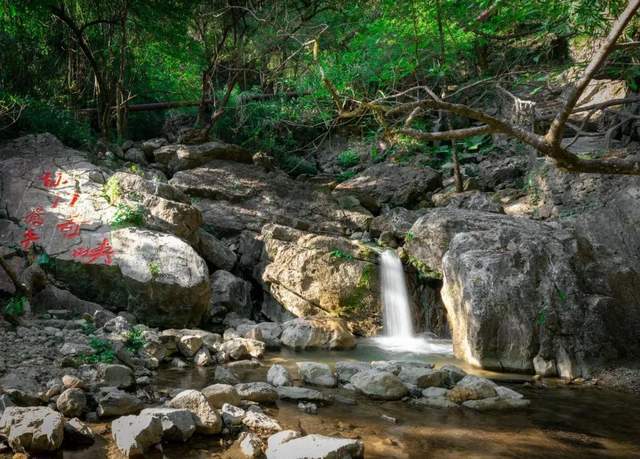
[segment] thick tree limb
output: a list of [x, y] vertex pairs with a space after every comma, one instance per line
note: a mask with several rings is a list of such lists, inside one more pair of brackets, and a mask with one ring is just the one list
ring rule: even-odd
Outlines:
[[489, 126], [485, 125], [483, 126], [473, 127], [469, 128], [452, 130], [437, 132], [426, 132], [409, 128], [405, 128], [394, 131], [395, 133], [408, 136], [416, 139], [430, 141], [455, 140], [467, 138], [472, 136], [490, 133], [495, 131]]
[[562, 141], [563, 135], [567, 121], [571, 115], [580, 97], [593, 77], [600, 69], [609, 55], [615, 48], [617, 42], [626, 27], [640, 7], [640, 0], [630, 0], [625, 10], [614, 23], [610, 32], [605, 42], [585, 70], [583, 74], [576, 84], [569, 93], [566, 102], [552, 123], [546, 136], [547, 141], [554, 147], [558, 147]]

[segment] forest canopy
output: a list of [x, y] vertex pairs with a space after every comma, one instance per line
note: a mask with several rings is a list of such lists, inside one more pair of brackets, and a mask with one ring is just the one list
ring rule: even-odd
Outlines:
[[[49, 131], [71, 146], [91, 146], [100, 137], [111, 143], [157, 136], [167, 118], [186, 117], [207, 137], [215, 137], [274, 154], [284, 169], [313, 173], [315, 167], [302, 158], [332, 130], [345, 128], [376, 139], [388, 130], [388, 122], [377, 110], [357, 110], [366, 101], [386, 101], [413, 88], [425, 88], [458, 104], [484, 105], [498, 89], [533, 98], [570, 67], [584, 68], [628, 2], [612, 0], [526, 1], [476, 0], [377, 0], [345, 2], [333, 0], [232, 1], [84, 0], [3, 0], [0, 15], [0, 137], [7, 138], [25, 133]], [[635, 46], [614, 48], [606, 64], [596, 70], [607, 78], [625, 80], [632, 91], [638, 90], [640, 70]], [[427, 131], [472, 127], [457, 118], [448, 119], [417, 111], [410, 127]], [[637, 17], [625, 28], [619, 41], [633, 44], [639, 35]]]

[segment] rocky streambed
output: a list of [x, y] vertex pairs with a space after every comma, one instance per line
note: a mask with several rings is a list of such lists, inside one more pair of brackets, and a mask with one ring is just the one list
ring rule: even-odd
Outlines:
[[[571, 386], [558, 380], [476, 371], [446, 354], [393, 353], [364, 341], [362, 350], [340, 324], [297, 320], [282, 323], [259, 323], [232, 317], [222, 335], [197, 329], [153, 329], [140, 325], [134, 326], [122, 315], [103, 322], [100, 311], [93, 320], [41, 319], [2, 334], [4, 376], [0, 380], [0, 457], [12, 457], [13, 452], [62, 452], [63, 457], [229, 457], [328, 457], [513, 457], [632, 457], [640, 453], [637, 437], [640, 415], [637, 396], [616, 393], [598, 386], [596, 381], [575, 381]], [[87, 343], [98, 338], [110, 343], [116, 354], [113, 363], [90, 363], [99, 356]], [[140, 347], [132, 346], [131, 336], [142, 336]], [[367, 360], [382, 355], [386, 360]]]

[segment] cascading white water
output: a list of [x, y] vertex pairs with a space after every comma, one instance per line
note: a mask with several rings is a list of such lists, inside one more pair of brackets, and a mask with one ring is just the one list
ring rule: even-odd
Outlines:
[[394, 251], [386, 250], [380, 256], [381, 292], [384, 321], [383, 335], [368, 339], [377, 346], [391, 352], [398, 353], [433, 354], [452, 355], [451, 341], [430, 338], [415, 335], [402, 262]]
[[408, 296], [402, 263], [396, 253], [391, 250], [386, 250], [381, 254], [380, 261], [381, 283], [381, 293], [384, 310], [384, 331], [385, 335], [400, 338], [408, 338], [413, 337], [414, 333]]

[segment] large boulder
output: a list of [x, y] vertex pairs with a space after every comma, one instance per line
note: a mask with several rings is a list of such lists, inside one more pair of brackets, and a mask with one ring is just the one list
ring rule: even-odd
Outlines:
[[427, 197], [427, 193], [442, 187], [442, 178], [439, 173], [428, 167], [419, 168], [399, 165], [388, 162], [372, 165], [353, 178], [340, 183], [334, 190], [338, 193], [348, 193], [356, 196], [363, 206], [374, 212], [378, 212], [383, 206], [412, 208], [416, 206], [419, 202]]
[[135, 396], [126, 392], [113, 388], [105, 388], [105, 391], [98, 398], [98, 405], [97, 412], [100, 417], [109, 417], [120, 416], [138, 413], [143, 407], [143, 403]]
[[[135, 197], [112, 182], [110, 187], [104, 187], [108, 173], [88, 161], [84, 153], [67, 148], [52, 136], [44, 134], [24, 137], [8, 143], [0, 151], [0, 207], [6, 211], [6, 220], [0, 220], [0, 243], [7, 246], [18, 245], [29, 251], [34, 244], [51, 257], [46, 269], [79, 298], [108, 306], [127, 309], [151, 326], [182, 326], [198, 323], [208, 306], [210, 292], [206, 264], [188, 244], [174, 235], [132, 226], [147, 223], [155, 228], [171, 229], [156, 222], [156, 218], [141, 206], [116, 207], [104, 195]], [[183, 212], [174, 214], [163, 207], [178, 226], [182, 225]]]
[[218, 413], [209, 403], [207, 399], [201, 392], [194, 390], [185, 390], [176, 395], [174, 398], [167, 403], [168, 407], [172, 408], [188, 410], [193, 414], [195, 420], [197, 432], [208, 434], [218, 434], [222, 429], [222, 421]]
[[266, 453], [267, 459], [298, 458], [329, 459], [359, 459], [364, 457], [364, 446], [363, 442], [359, 440], [330, 437], [317, 434], [313, 434], [301, 437], [299, 433], [292, 431], [284, 431], [279, 433], [285, 435], [274, 435], [269, 438]]
[[336, 386], [337, 380], [331, 369], [327, 364], [314, 362], [297, 362], [299, 373], [303, 380], [307, 384], [328, 387], [332, 387]]
[[216, 268], [229, 271], [232, 270], [237, 260], [237, 255], [220, 240], [214, 236], [203, 230], [200, 230], [199, 243], [199, 252], [206, 261]]
[[35, 454], [56, 451], [62, 444], [64, 432], [64, 423], [62, 415], [47, 407], [11, 407], [6, 408], [0, 418], [0, 436], [6, 438], [9, 445], [14, 451]]
[[357, 373], [351, 377], [351, 384], [359, 391], [371, 398], [386, 400], [397, 400], [402, 398], [407, 395], [408, 391], [400, 378], [392, 373], [375, 370], [366, 370]]
[[253, 382], [251, 383], [245, 383], [237, 384], [235, 387], [237, 393], [241, 399], [261, 403], [275, 402], [278, 398], [278, 394], [274, 386], [263, 382]]
[[373, 251], [353, 241], [343, 238], [308, 233], [277, 225], [268, 225], [263, 228], [262, 234], [265, 244], [265, 268], [261, 278], [272, 297], [289, 311], [299, 317], [313, 315], [330, 315], [343, 317], [349, 321], [353, 329], [361, 334], [370, 335], [376, 333], [379, 327], [381, 310], [378, 282], [378, 269]]
[[252, 163], [252, 156], [250, 152], [239, 146], [218, 141], [213, 141], [197, 145], [183, 145], [179, 144], [165, 145], [158, 148], [153, 151], [154, 158], [158, 163], [166, 165], [169, 170], [173, 172], [196, 168], [205, 164], [213, 160], [224, 160], [248, 163]]
[[111, 427], [112, 435], [117, 447], [125, 457], [136, 457], [143, 456], [146, 451], [151, 447], [161, 442], [163, 431], [162, 424], [160, 418], [149, 414], [135, 416], [127, 416], [121, 417], [113, 421]]
[[309, 317], [307, 318], [298, 318], [284, 323], [281, 339], [283, 345], [295, 349], [301, 350], [318, 348], [335, 350], [346, 349], [353, 349], [356, 345], [355, 336], [349, 331], [344, 321], [339, 319], [327, 317]]
[[[563, 377], [589, 376], [593, 370], [612, 358], [640, 354], [640, 340], [633, 330], [640, 321], [640, 316], [635, 305], [640, 294], [640, 270], [636, 258], [629, 256], [629, 242], [638, 239], [638, 226], [628, 223], [629, 215], [640, 215], [633, 203], [640, 194], [630, 189], [616, 199], [615, 206], [582, 215], [571, 225], [537, 222], [525, 218], [458, 209], [433, 209], [419, 219], [412, 228], [413, 237], [405, 246], [407, 253], [427, 271], [434, 271], [443, 274], [442, 298], [452, 329], [455, 356], [482, 368], [533, 372], [537, 368], [544, 368], [545, 374], [559, 373]], [[620, 237], [610, 238], [611, 231], [603, 228], [609, 228]]]
[[87, 401], [84, 393], [81, 389], [75, 388], [70, 388], [61, 393], [56, 401], [56, 408], [65, 416], [71, 418], [81, 415], [86, 407]]
[[165, 408], [148, 408], [141, 411], [140, 416], [149, 415], [158, 418], [162, 426], [162, 438], [169, 441], [177, 441], [186, 442], [195, 433], [196, 425], [192, 412], [185, 409]]

